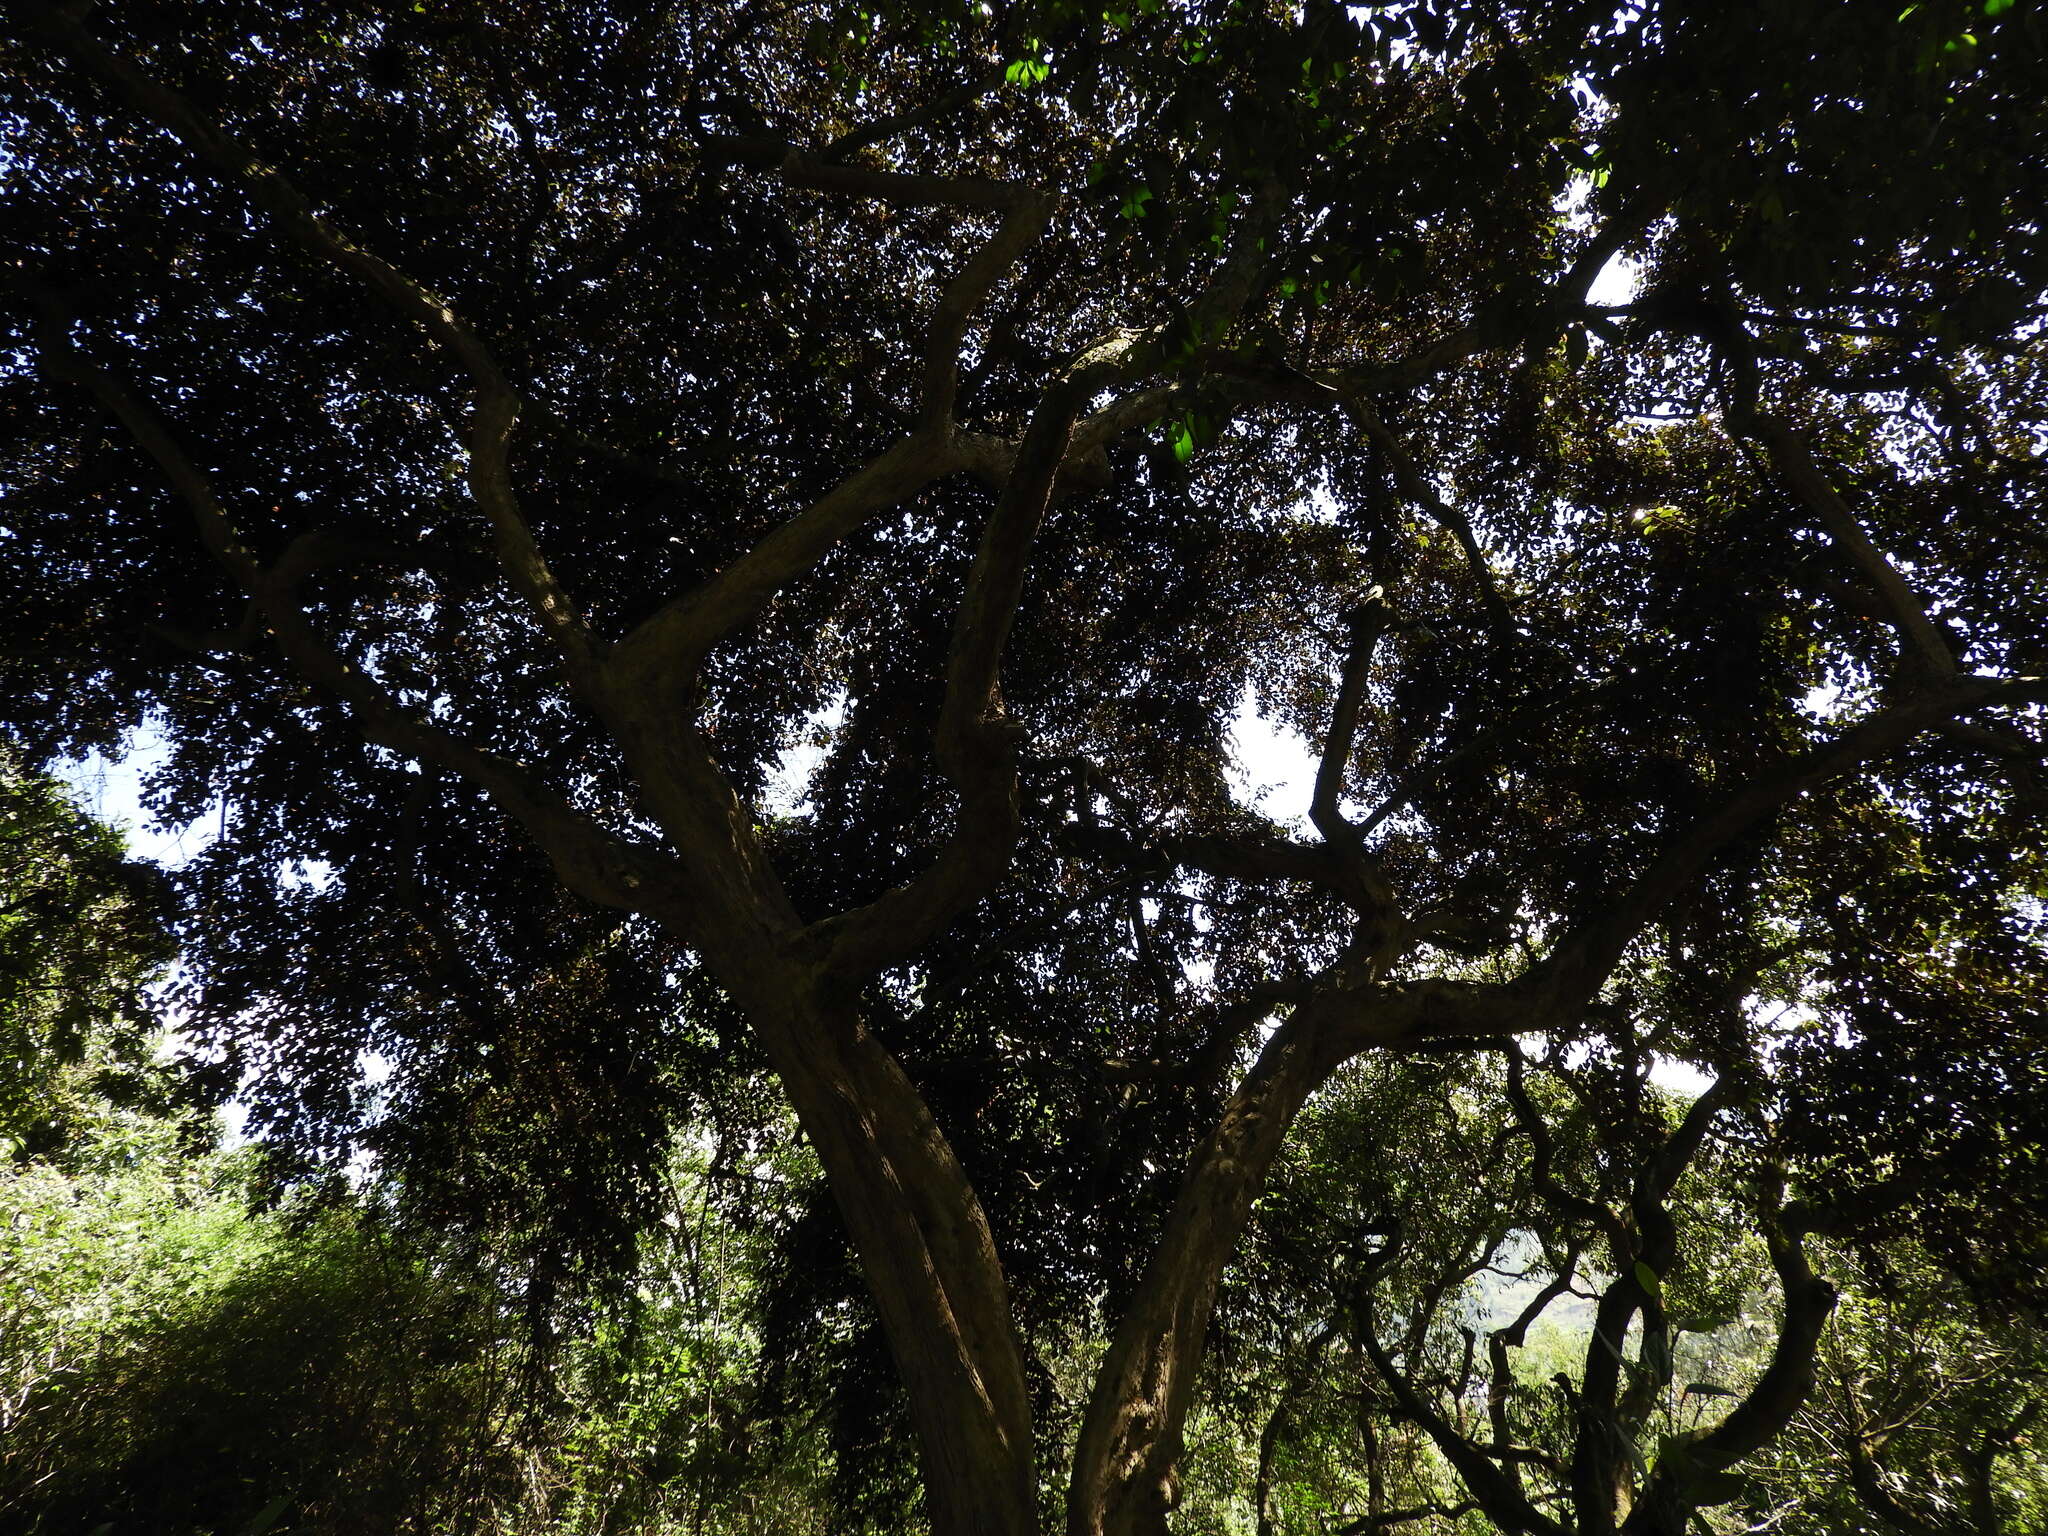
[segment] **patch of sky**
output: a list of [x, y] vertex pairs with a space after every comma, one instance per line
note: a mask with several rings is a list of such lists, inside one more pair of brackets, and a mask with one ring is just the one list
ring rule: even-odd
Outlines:
[[761, 812], [779, 819], [800, 818], [810, 815], [809, 794], [832, 737], [844, 722], [849, 695], [841, 689], [808, 717], [778, 758], [775, 768], [770, 772], [761, 799]]
[[56, 764], [55, 775], [69, 786], [76, 803], [95, 818], [116, 827], [126, 838], [131, 856], [174, 869], [183, 866], [215, 839], [220, 815], [218, 805], [188, 825], [164, 824], [145, 806], [143, 795], [147, 779], [164, 765], [170, 755], [170, 745], [148, 724], [128, 737], [118, 757], [98, 753]]
[[1234, 797], [1239, 803], [1292, 830], [1306, 834], [1318, 763], [1316, 754], [1301, 734], [1261, 716], [1248, 688], [1230, 724], [1231, 780]]
[[1600, 270], [1587, 292], [1588, 303], [1603, 308], [1619, 308], [1633, 303], [1640, 289], [1641, 271], [1639, 264], [1624, 254], [1616, 253]]

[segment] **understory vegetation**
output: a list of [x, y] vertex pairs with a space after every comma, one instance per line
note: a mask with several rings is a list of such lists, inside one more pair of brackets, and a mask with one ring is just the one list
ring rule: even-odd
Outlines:
[[[916, 1518], [904, 1405], [875, 1391], [876, 1320], [855, 1292], [831, 1296], [811, 1271], [823, 1213], [818, 1168], [784, 1118], [729, 1141], [681, 1139], [662, 1172], [665, 1211], [624, 1266], [593, 1284], [505, 1263], [519, 1234], [437, 1232], [404, 1187], [372, 1166], [294, 1183], [262, 1147], [225, 1136], [219, 1116], [179, 1103], [190, 1075], [146, 1008], [112, 1011], [113, 983], [164, 985], [167, 935], [129, 907], [155, 880], [50, 784], [9, 769], [5, 797], [9, 891], [64, 889], [65, 908], [15, 901], [0, 935], [10, 954], [45, 952], [43, 977], [98, 1001], [59, 1039], [41, 989], [13, 971], [4, 1022], [67, 1114], [65, 1135], [17, 1137], [0, 1185], [0, 1531], [30, 1533], [587, 1533], [710, 1536], [899, 1531]], [[1585, 1062], [1541, 1084], [1427, 1060], [1348, 1070], [1302, 1120], [1226, 1279], [1208, 1377], [1192, 1422], [1180, 1532], [1200, 1536], [1487, 1530], [1444, 1447], [1493, 1437], [1539, 1482], [1568, 1463], [1578, 1391], [1610, 1276], [1558, 1216], [1559, 1180], [1596, 1190], [1617, 1171], [1578, 1097], [1625, 1088]], [[2028, 1532], [2048, 1521], [2048, 1464], [2036, 1432], [2048, 1400], [2048, 1344], [2033, 1313], [1976, 1297], [1908, 1234], [1815, 1254], [1840, 1286], [1811, 1394], [1779, 1441], [1740, 1467], [1702, 1530]], [[1663, 1293], [1664, 1342], [1622, 1341], [1639, 1399], [1631, 1456], [1670, 1455], [1671, 1437], [1756, 1387], [1785, 1323], [1784, 1298], [1724, 1151], [1701, 1147], [1668, 1196], [1681, 1252]], [[1041, 1342], [1041, 1412], [1070, 1434], [1103, 1339], [1079, 1329]], [[1685, 1095], [1636, 1083], [1650, 1121], [1682, 1124]], [[87, 912], [126, 935], [80, 956], [64, 949]], [[1545, 1147], [1512, 1131], [1532, 1092], [1547, 1095]]]

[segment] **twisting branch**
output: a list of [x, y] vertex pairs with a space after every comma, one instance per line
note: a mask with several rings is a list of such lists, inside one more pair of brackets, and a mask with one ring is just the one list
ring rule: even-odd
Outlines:
[[977, 466], [988, 455], [953, 431], [960, 347], [973, 314], [1022, 253], [1043, 233], [1057, 205], [1054, 196], [1022, 183], [877, 171], [804, 155], [781, 141], [718, 139], [708, 147], [732, 162], [777, 169], [789, 185], [904, 205], [946, 205], [997, 211], [1004, 215], [998, 230], [961, 267], [948, 284], [932, 316], [924, 354], [923, 393], [916, 430], [855, 471], [697, 588], [667, 603], [623, 640], [612, 655], [610, 683], [626, 691], [644, 687], [660, 674], [676, 680], [692, 676], [711, 647], [761, 611], [779, 590], [817, 565], [836, 545], [874, 515], [940, 478]]
[[1787, 1231], [1779, 1219], [1782, 1188], [1777, 1178], [1766, 1179], [1759, 1214], [1769, 1256], [1783, 1292], [1784, 1320], [1770, 1361], [1749, 1394], [1718, 1424], [1699, 1432], [1691, 1448], [1696, 1462], [1716, 1470], [1723, 1470], [1766, 1446], [1783, 1428], [1811, 1390], [1820, 1333], [1833, 1310], [1837, 1294], [1832, 1284], [1814, 1273], [1799, 1234]]
[[1181, 1186], [1164, 1232], [1114, 1333], [1094, 1386], [1075, 1449], [1068, 1504], [1078, 1529], [1150, 1529], [1164, 1514], [1221, 1269], [1241, 1234], [1253, 1200], [1300, 1105], [1334, 1068], [1323, 1046], [1329, 998], [1316, 996], [1300, 1004], [1272, 1035], [1201, 1148]]
[[[1055, 506], [1075, 494], [1107, 488], [1113, 473], [1106, 450], [1109, 443], [1124, 434], [1162, 419], [1193, 392], [1187, 385], [1169, 385], [1132, 391], [1077, 422], [1051, 493]], [[1021, 444], [1017, 440], [955, 427], [949, 437], [950, 445], [960, 454], [963, 468], [999, 494], [1009, 482]]]
[[856, 151], [887, 140], [914, 129], [931, 125], [988, 93], [1005, 79], [1005, 66], [999, 64], [976, 74], [925, 104], [853, 129], [830, 142], [821, 153], [821, 159], [829, 163], [837, 163]]
[[[919, 876], [862, 907], [810, 925], [796, 943], [828, 975], [869, 974], [909, 953], [989, 890], [1007, 869], [1020, 828], [1016, 767], [1023, 734], [1003, 711], [998, 682], [1001, 662], [1022, 596], [1032, 545], [1073, 454], [1082, 411], [1103, 391], [1141, 378], [1159, 365], [1159, 329], [1119, 331], [1083, 350], [1047, 387], [1011, 463], [968, 576], [949, 649], [945, 693], [934, 736], [939, 763], [961, 797], [955, 829], [932, 863]], [[1021, 194], [1007, 184], [848, 170], [788, 154], [783, 170], [818, 185], [913, 200], [964, 201], [1014, 199]], [[1248, 253], [1256, 255], [1269, 206], [1263, 205], [1245, 222], [1216, 277], [1191, 308], [1212, 324], [1228, 323], [1252, 291]], [[1124, 414], [1111, 407], [1090, 423], [1103, 437], [1143, 420], [1157, 397]], [[958, 455], [959, 436], [945, 422], [906, 441], [907, 446], [935, 438]]]
[[1649, 192], [1639, 191], [1632, 195], [1587, 241], [1553, 290], [1552, 305], [1556, 310], [1584, 312], [1587, 308], [1587, 296], [1606, 266], [1632, 242], [1644, 237], [1666, 212], [1665, 200]]
[[1525, 1078], [1526, 1063], [1518, 1047], [1510, 1046], [1506, 1053], [1506, 1093], [1519, 1127], [1531, 1142], [1531, 1187], [1543, 1200], [1571, 1220], [1593, 1227], [1605, 1237], [1618, 1257], [1630, 1243], [1626, 1226], [1607, 1205], [1575, 1194], [1558, 1182], [1553, 1168], [1554, 1148], [1547, 1121], [1528, 1095]]
[[1398, 1525], [1425, 1519], [1454, 1521], [1464, 1514], [1482, 1509], [1477, 1501], [1465, 1500], [1452, 1504], [1432, 1504], [1362, 1516], [1334, 1527], [1328, 1536], [1370, 1536]]
[[1736, 424], [1763, 445], [1771, 462], [1830, 537], [1874, 587], [1911, 663], [1927, 681], [1940, 681], [1955, 677], [1959, 668], [1949, 640], [1901, 573], [1870, 539], [1844, 499], [1833, 486], [1799, 435], [1785, 423], [1758, 409]]
[[606, 662], [607, 683], [617, 692], [637, 691], [664, 677], [678, 683], [693, 675], [711, 647], [761, 611], [785, 585], [816, 566], [840, 542], [874, 515], [964, 465], [958, 450], [923, 434], [904, 438], [856, 470], [702, 584], [665, 604], [616, 644]]
[[1507, 1327], [1490, 1331], [1487, 1342], [1489, 1374], [1487, 1396], [1488, 1423], [1494, 1439], [1494, 1455], [1503, 1461], [1504, 1474], [1520, 1489], [1520, 1463], [1524, 1460], [1549, 1461], [1543, 1452], [1531, 1450], [1516, 1454], [1508, 1410], [1513, 1379], [1510, 1351], [1524, 1346], [1528, 1329], [1558, 1297], [1570, 1290], [1577, 1277], [1577, 1270], [1584, 1248], [1583, 1240], [1575, 1239], [1569, 1243], [1564, 1261], [1555, 1273]]
[[1757, 829], [1801, 794], [1901, 748], [1918, 734], [1983, 708], [2048, 700], [2048, 677], [1962, 677], [1939, 689], [1914, 693], [1753, 780], [1676, 835], [1641, 877], [1601, 915], [1569, 933], [1528, 978], [1548, 994], [1550, 1006], [1568, 1011], [1594, 996], [1637, 933], [1655, 919], [1728, 845]]
[[1506, 636], [1512, 630], [1512, 616], [1499, 590], [1485, 552], [1464, 513], [1447, 503], [1417, 467], [1397, 438], [1361, 393], [1347, 393], [1343, 408], [1352, 421], [1384, 453], [1398, 488], [1455, 538], [1480, 589], [1485, 610], [1498, 635]]
[[1365, 1352], [1404, 1416], [1416, 1423], [1427, 1433], [1488, 1517], [1508, 1536], [1564, 1536], [1565, 1528], [1538, 1509], [1525, 1493], [1519, 1481], [1439, 1414], [1379, 1344], [1374, 1322], [1369, 1310], [1357, 1332]]
[[1764, 409], [1756, 344], [1729, 303], [1707, 310], [1706, 334], [1716, 345], [1722, 365], [1721, 393], [1725, 418], [1731, 430], [1761, 444], [1770, 462], [1821, 527], [1875, 590], [1902, 645], [1901, 663], [1917, 682], [1931, 686], [1955, 677], [1959, 669], [1950, 641], [1905, 578], [1868, 536], [1851, 508], [1829, 480], [1798, 433]]
[[1318, 768], [1311, 804], [1311, 819], [1328, 843], [1353, 867], [1376, 907], [1390, 912], [1394, 905], [1394, 894], [1367, 848], [1359, 830], [1344, 817], [1340, 803], [1355, 741], [1374, 651], [1393, 618], [1376, 587], [1349, 619], [1350, 637], [1331, 723]]
[[[1886, 1480], [1890, 1474], [1875, 1458], [1884, 1436], [1873, 1433], [1863, 1424], [1853, 1385], [1845, 1382], [1851, 1422], [1842, 1442], [1849, 1464], [1849, 1484], [1858, 1501], [1892, 1530], [1903, 1536], [1957, 1536], [1954, 1528], [1923, 1517], [1921, 1513], [1895, 1495]], [[1997, 1526], [1982, 1527], [1986, 1536], [1996, 1536]]]
[[1783, 1297], [1783, 1317], [1771, 1359], [1747, 1395], [1717, 1424], [1670, 1436], [1622, 1529], [1623, 1536], [1649, 1536], [1680, 1527], [1687, 1513], [1700, 1502], [1711, 1502], [1710, 1490], [1718, 1476], [1780, 1435], [1812, 1390], [1820, 1336], [1837, 1300], [1834, 1286], [1813, 1272], [1799, 1236], [1782, 1222], [1782, 1175], [1767, 1173], [1760, 1191], [1759, 1221]]
[[1276, 178], [1268, 177], [1261, 182], [1231, 238], [1229, 249], [1188, 312], [1189, 330], [1199, 348], [1221, 340], [1257, 292], [1260, 274], [1266, 269], [1268, 238], [1287, 206], [1284, 188]]
[[969, 259], [949, 283], [934, 312], [927, 339], [919, 423], [923, 430], [943, 433], [952, 422], [959, 384], [959, 352], [970, 320], [1000, 278], [1047, 228], [1057, 200], [1036, 190], [1019, 189], [1013, 206], [1005, 213], [996, 234]]
[[143, 115], [173, 135], [221, 181], [240, 190], [289, 237], [319, 259], [358, 278], [398, 314], [416, 324], [461, 364], [476, 389], [468, 440], [470, 493], [492, 526], [499, 559], [508, 577], [575, 672], [584, 671], [593, 659], [594, 641], [547, 563], [520, 510], [509, 473], [510, 439], [521, 403], [486, 344], [450, 305], [380, 256], [355, 242], [326, 219], [283, 173], [203, 117], [181, 95], [160, 84], [130, 61], [105, 48], [67, 10], [31, 3], [29, 20], [55, 45]]
[[[923, 397], [919, 414], [920, 430], [942, 433], [951, 422], [958, 383], [959, 348], [970, 320], [1000, 278], [1045, 229], [1058, 204], [1056, 196], [1025, 183], [974, 177], [953, 177], [879, 170], [844, 164], [833, 158], [808, 155], [778, 140], [715, 139], [709, 148], [738, 163], [774, 167], [789, 185], [826, 193], [849, 195], [904, 206], [953, 206], [998, 211], [1004, 216], [996, 233], [963, 264], [946, 288], [933, 314], [925, 351]], [[844, 141], [833, 150], [844, 152]]]
[[1698, 1152], [1715, 1119], [1736, 1097], [1736, 1078], [1726, 1074], [1712, 1082], [1688, 1108], [1678, 1127], [1667, 1137], [1655, 1156], [1647, 1161], [1637, 1181], [1633, 1199], [1639, 1204], [1661, 1203], [1668, 1198]]
[[1227, 880], [1256, 884], [1301, 882], [1322, 887], [1366, 916], [1379, 910], [1338, 849], [1324, 843], [1299, 841], [1266, 829], [1227, 833], [1157, 834], [1142, 840], [1114, 827], [1084, 825], [1066, 827], [1063, 838], [1071, 849], [1085, 856], [1128, 867], [1157, 869], [1180, 868]]
[[202, 544], [248, 594], [284, 652], [305, 676], [344, 703], [367, 739], [407, 756], [437, 764], [478, 784], [531, 835], [570, 888], [591, 901], [633, 911], [642, 908], [673, 881], [673, 871], [660, 856], [620, 841], [544, 785], [531, 771], [403, 708], [319, 633], [297, 600], [296, 587], [317, 563], [318, 541], [296, 540], [284, 559], [267, 569], [236, 528], [230, 514], [162, 417], [129, 384], [85, 359], [70, 340], [60, 311], [47, 301], [42, 305], [41, 343], [47, 370], [88, 389], [149, 454], [194, 517]]
[[814, 924], [802, 941], [833, 974], [866, 974], [911, 951], [989, 888], [1007, 867], [1019, 828], [1016, 769], [1022, 731], [1004, 715], [998, 683], [1001, 661], [1023, 592], [1029, 556], [1082, 407], [1103, 389], [1142, 365], [1151, 345], [1145, 333], [1121, 333], [1084, 351], [1043, 394], [1003, 492], [984, 530], [955, 621], [935, 742], [940, 763], [962, 798], [955, 831], [930, 866], [909, 884], [893, 889], [866, 906]]
[[1158, 1245], [1110, 1342], [1077, 1441], [1068, 1503], [1108, 1529], [1143, 1528], [1158, 1508], [1181, 1450], [1181, 1436], [1221, 1272], [1292, 1123], [1304, 1102], [1346, 1061], [1369, 1048], [1404, 1046], [1429, 1036], [1487, 1037], [1529, 1027], [1526, 1004], [1508, 988], [1439, 981], [1342, 987], [1338, 960], [1274, 1031], [1193, 1158]]

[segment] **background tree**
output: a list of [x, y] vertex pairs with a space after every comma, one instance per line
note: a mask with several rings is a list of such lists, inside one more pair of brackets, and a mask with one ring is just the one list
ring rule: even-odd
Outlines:
[[163, 979], [173, 952], [169, 893], [155, 868], [128, 859], [119, 833], [79, 813], [58, 783], [28, 771], [0, 749], [0, 1048], [8, 1068], [0, 1077], [0, 1143], [11, 1162], [60, 1161], [91, 1141], [92, 1120], [110, 1107], [167, 1110], [178, 1090], [175, 1076], [160, 1059], [161, 1027], [144, 994]]
[[1766, 1503], [1799, 1498], [1817, 1529], [1871, 1527], [1904, 1533], [1966, 1532], [1992, 1536], [2037, 1525], [2048, 1507], [2048, 1468], [2032, 1435], [2043, 1411], [2039, 1320], [1985, 1305], [1961, 1289], [1908, 1238], [1840, 1262], [1849, 1281], [1835, 1326], [1823, 1346], [1817, 1390], [1781, 1444], [1757, 1471]]
[[[769, 1124], [746, 1069], [770, 1068], [821, 1165], [903, 1387], [935, 1531], [1032, 1531], [1047, 1469], [1080, 1536], [1158, 1530], [1170, 1511], [1220, 1278], [1298, 1111], [1352, 1057], [1536, 1036], [1734, 1073], [1762, 1058], [1746, 1001], [1776, 965], [1816, 1023], [1783, 1057], [1796, 1199], [1759, 1220], [1842, 1233], [1911, 1210], [1970, 1283], [2019, 1299], [2039, 1272], [2041, 873], [2030, 841], [2042, 700], [2040, 22], [2035, 9], [1940, 2], [1897, 11], [1809, 3], [1762, 13], [1492, 4], [805, 9], [740, 6], [149, 7], [111, 17], [27, 4], [9, 52], [8, 688], [10, 723], [34, 758], [110, 743], [146, 717], [173, 746], [158, 803], [173, 818], [224, 800], [223, 835], [188, 875], [194, 1029], [255, 1077], [260, 1126], [336, 1163], [378, 1115], [365, 1057], [396, 1066], [381, 1145], [429, 1148], [453, 1207], [532, 1197], [474, 1150], [557, 1135], [568, 1151], [531, 1205], [557, 1263], [624, 1269], [677, 1117]], [[1266, 823], [1230, 796], [1228, 732], [1248, 693], [1319, 749], [1311, 834]], [[1109, 1338], [1068, 1456], [1039, 1352], [1101, 1300]], [[839, 710], [803, 816], [778, 816], [763, 794], [782, 748]], [[1574, 1450], [1574, 1506], [1589, 1532], [1622, 1519], [1613, 1444]], [[1625, 252], [1636, 292], [1601, 304], [1593, 284]], [[1642, 1249], [1606, 1293], [1640, 1313]]]

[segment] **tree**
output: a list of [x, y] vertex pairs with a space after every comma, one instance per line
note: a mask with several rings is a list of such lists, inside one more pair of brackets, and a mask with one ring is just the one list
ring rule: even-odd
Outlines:
[[5, 1454], [0, 1456], [0, 1529], [20, 1533], [129, 1527], [179, 1533], [297, 1529], [327, 1533], [450, 1530], [515, 1503], [517, 1439], [505, 1426], [516, 1407], [516, 1351], [502, 1345], [503, 1314], [476, 1280], [355, 1211], [250, 1216], [245, 1202], [249, 1152], [197, 1157], [131, 1141], [128, 1163], [70, 1182], [45, 1166], [6, 1189], [8, 1277], [0, 1295], [7, 1317]]
[[[459, 1163], [472, 1125], [427, 1107], [518, 1097], [567, 1151], [533, 1195], [592, 1245], [647, 1213], [655, 1142], [677, 1114], [728, 1112], [758, 1051], [822, 1165], [908, 1398], [935, 1532], [1032, 1531], [1053, 1436], [1034, 1343], [1104, 1300], [1110, 1336], [1061, 1481], [1075, 1536], [1163, 1527], [1222, 1272], [1300, 1108], [1349, 1059], [1538, 1037], [1696, 1062], [1782, 1112], [1771, 1143], [1797, 1198], [1762, 1219], [1849, 1231], [1908, 1209], [1972, 1284], [2022, 1293], [2039, 1267], [2041, 871], [2032, 842], [2043, 682], [2041, 21], [2032, 7], [1789, 5], [1762, 13], [1484, 3], [799, 8], [500, 2], [434, 10], [156, 5], [108, 17], [25, 3], [9, 52], [9, 723], [36, 756], [110, 742], [146, 718], [175, 748], [158, 793], [172, 818], [223, 800], [223, 835], [189, 874], [194, 1028], [257, 1070], [261, 1125], [335, 1158], [364, 1132]], [[1229, 727], [1247, 697], [1318, 745], [1312, 834], [1264, 822], [1229, 793]], [[802, 815], [766, 797], [778, 754], [816, 721], [829, 737]], [[1747, 1004], [1792, 995], [1814, 1023], [1776, 1039]], [[361, 1081], [367, 1052], [396, 1064], [386, 1111]], [[1585, 1500], [1581, 1530], [1612, 1529], [1624, 1502]], [[1637, 286], [1619, 302], [1594, 286], [1625, 257]]]
[[[1504, 1074], [1449, 1093], [1442, 1063], [1421, 1074], [1426, 1094], [1444, 1096], [1450, 1114], [1408, 1113], [1396, 1124], [1434, 1131], [1450, 1155], [1417, 1160], [1412, 1140], [1350, 1130], [1357, 1193], [1379, 1198], [1372, 1239], [1313, 1266], [1339, 1279], [1324, 1342], [1341, 1342], [1374, 1391], [1363, 1412], [1388, 1420], [1368, 1438], [1373, 1447], [1415, 1425], [1461, 1497], [1366, 1509], [1357, 1529], [1374, 1530], [1459, 1508], [1480, 1510], [1498, 1530], [1550, 1536], [1573, 1530], [1685, 1531], [1702, 1510], [1740, 1499], [1748, 1489], [1731, 1471], [1786, 1430], [1812, 1388], [1817, 1343], [1836, 1301], [1835, 1288], [1815, 1275], [1800, 1222], [1785, 1220], [1781, 1176], [1765, 1117], [1740, 1111], [1727, 1078], [1675, 1111], [1644, 1078], [1645, 1060], [1593, 1060], [1576, 1069], [1549, 1063], [1559, 1106], [1545, 1108], [1520, 1054], [1510, 1049]], [[1693, 1339], [1730, 1328], [1748, 1298], [1747, 1269], [1768, 1280], [1772, 1296], [1761, 1359], [1734, 1387], [1705, 1374]], [[1516, 1364], [1531, 1330], [1565, 1296], [1590, 1306], [1574, 1367], [1531, 1389]], [[1487, 1274], [1517, 1279], [1483, 1318], [1459, 1310], [1473, 1279]], [[1461, 1210], [1448, 1222], [1432, 1212], [1432, 1174], [1456, 1169]], [[1302, 1222], [1288, 1240], [1315, 1247], [1316, 1224]], [[1703, 1407], [1721, 1398], [1726, 1411], [1701, 1423]]]
[[1776, 1493], [1794, 1492], [1835, 1529], [1862, 1523], [1904, 1533], [1961, 1532], [1989, 1536], [2036, 1527], [2048, 1505], [2048, 1469], [2028, 1438], [2043, 1409], [2039, 1320], [1990, 1310], [1957, 1289], [1908, 1239], [1842, 1265], [1848, 1279], [1842, 1311], [1822, 1354], [1819, 1386], [1769, 1467], [1758, 1469]]
[[168, 1110], [178, 1096], [178, 1082], [157, 1055], [161, 1026], [145, 995], [163, 977], [172, 955], [168, 893], [156, 869], [127, 859], [120, 833], [81, 814], [56, 782], [24, 770], [0, 748], [0, 1047], [9, 1070], [0, 1083], [0, 1144], [10, 1162], [64, 1161], [86, 1149], [94, 1121], [119, 1108]]

